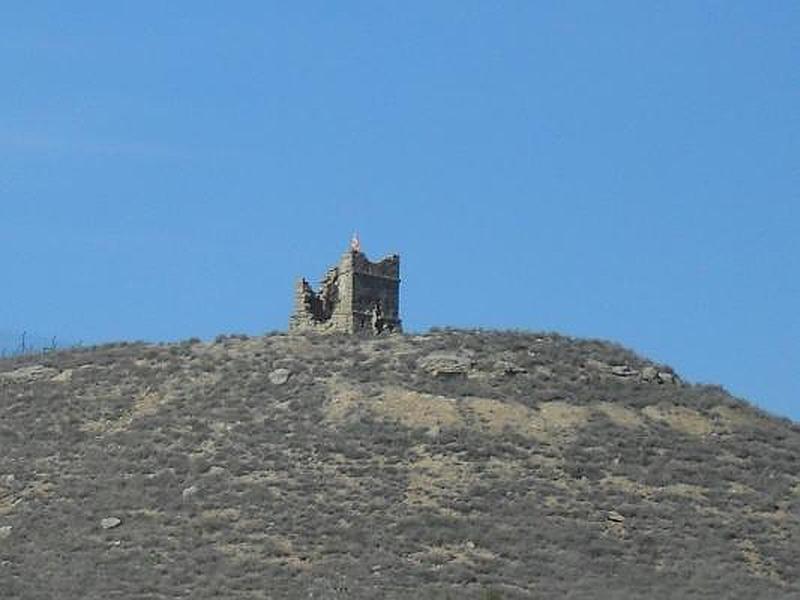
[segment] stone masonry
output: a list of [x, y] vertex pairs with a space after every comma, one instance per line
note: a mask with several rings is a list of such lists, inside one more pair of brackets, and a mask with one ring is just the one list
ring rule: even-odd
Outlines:
[[350, 248], [343, 255], [338, 265], [329, 269], [320, 284], [318, 292], [305, 279], [301, 279], [296, 285], [294, 313], [290, 320], [289, 331], [341, 332], [355, 334], [378, 334], [402, 331], [399, 315], [399, 255], [391, 255], [378, 262], [370, 262], [360, 248], [358, 240], [354, 238]]

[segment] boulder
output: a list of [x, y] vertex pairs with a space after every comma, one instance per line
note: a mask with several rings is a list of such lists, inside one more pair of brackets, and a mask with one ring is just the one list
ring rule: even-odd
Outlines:
[[100, 523], [102, 529], [106, 530], [115, 528], [119, 526], [122, 522], [119, 518], [113, 517], [108, 517], [102, 519]]
[[292, 373], [289, 369], [283, 368], [278, 368], [269, 373], [269, 379], [272, 384], [277, 385], [282, 385], [286, 383], [289, 379]]
[[182, 491], [182, 501], [186, 502], [190, 501], [197, 492], [197, 486], [193, 485], [186, 488]]
[[604, 362], [594, 359], [587, 359], [585, 362], [585, 367], [587, 368], [604, 372], [609, 371], [611, 369], [610, 365]]
[[625, 521], [625, 517], [615, 510], [612, 510], [607, 513], [607, 520], [617, 523], [621, 523]]
[[73, 370], [71, 369], [66, 369], [50, 379], [54, 382], [64, 383], [70, 382], [72, 378]]
[[657, 379], [659, 383], [663, 383], [676, 384], [679, 382], [679, 378], [673, 373], [664, 371], [659, 371], [657, 374]]
[[658, 371], [654, 366], [649, 366], [641, 370], [640, 376], [641, 380], [647, 382], [658, 382]]
[[618, 377], [632, 377], [638, 375], [639, 373], [637, 370], [627, 365], [612, 365], [610, 371], [612, 374]]

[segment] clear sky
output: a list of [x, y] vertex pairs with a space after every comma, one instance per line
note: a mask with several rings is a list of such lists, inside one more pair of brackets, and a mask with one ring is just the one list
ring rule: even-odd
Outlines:
[[671, 364], [688, 380], [717, 383], [775, 413], [800, 418], [800, 2], [792, 1], [556, 2], [377, 2], [103, 2], [8, 1], [0, 5], [0, 242], [4, 270], [0, 330], [76, 341], [165, 340], [286, 329], [295, 277], [317, 280], [342, 253], [354, 228], [372, 259], [393, 251], [402, 254], [402, 311], [407, 330], [421, 331], [433, 326], [520, 328], [615, 340], [655, 360]]

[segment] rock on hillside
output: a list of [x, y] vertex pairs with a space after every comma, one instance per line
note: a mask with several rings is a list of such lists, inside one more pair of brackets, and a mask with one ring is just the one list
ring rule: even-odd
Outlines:
[[422, 335], [361, 339], [345, 336], [281, 335], [165, 345], [123, 344], [0, 361], [0, 595], [4, 598], [576, 598], [799, 598], [800, 590], [800, 425], [764, 414], [715, 387], [686, 384], [668, 367], [653, 364], [613, 344], [542, 334], [443, 331]]

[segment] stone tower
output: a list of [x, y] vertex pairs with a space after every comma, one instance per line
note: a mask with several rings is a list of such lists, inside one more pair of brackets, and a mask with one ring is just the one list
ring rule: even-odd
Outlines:
[[308, 331], [377, 334], [402, 331], [399, 315], [399, 255], [391, 255], [378, 262], [370, 262], [360, 248], [357, 238], [354, 238], [350, 248], [343, 255], [338, 265], [329, 269], [316, 292], [304, 278], [297, 282], [294, 313], [290, 320], [289, 331]]

